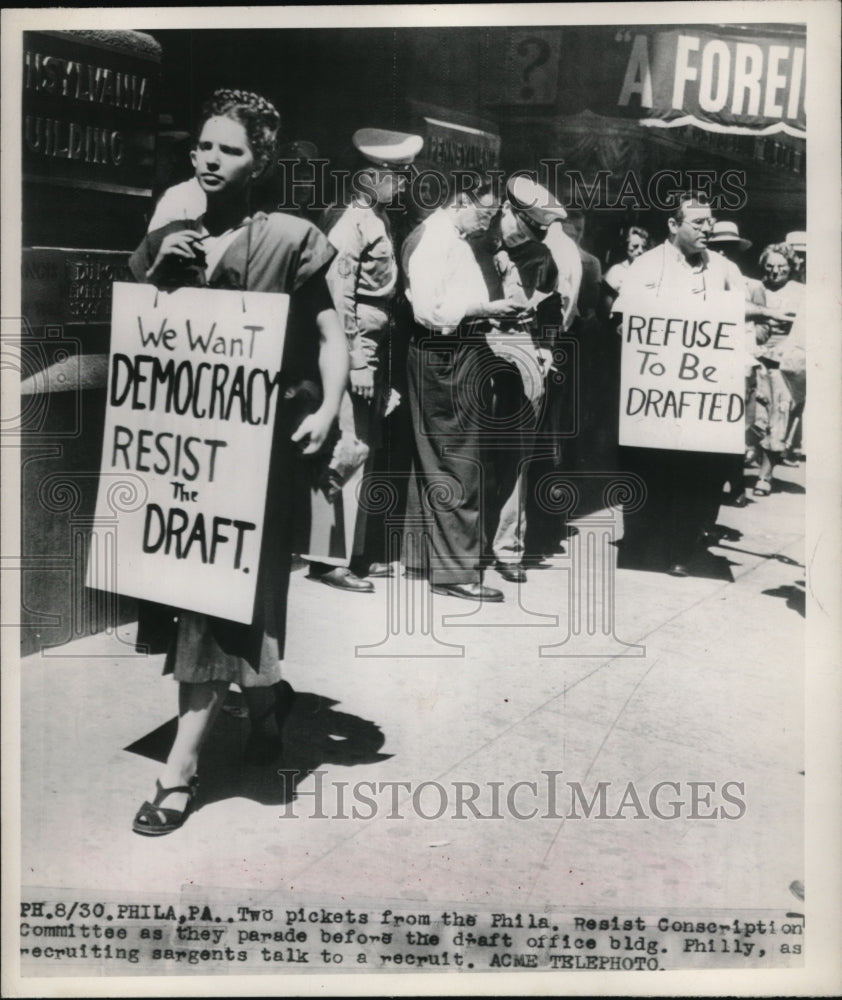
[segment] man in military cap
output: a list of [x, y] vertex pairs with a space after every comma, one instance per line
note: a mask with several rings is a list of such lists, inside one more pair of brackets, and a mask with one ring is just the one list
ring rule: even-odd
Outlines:
[[[327, 210], [320, 225], [338, 252], [327, 273], [328, 284], [347, 338], [351, 361], [350, 386], [340, 413], [340, 428], [345, 438], [361, 443], [365, 457], [364, 473], [371, 472], [390, 393], [387, 364], [391, 308], [399, 278], [389, 210], [405, 186], [408, 169], [424, 144], [421, 135], [364, 127], [353, 134], [352, 143], [357, 155], [357, 168], [352, 175], [348, 203]], [[337, 524], [344, 523], [343, 504], [355, 504], [353, 539], [347, 539], [345, 556], [311, 563], [310, 577], [331, 586], [352, 592], [371, 593], [375, 588], [366, 575], [387, 575], [392, 571], [388, 565], [372, 564], [365, 550], [367, 517], [364, 504], [359, 507], [348, 489], [335, 503]]]
[[517, 324], [502, 324], [489, 338], [489, 343], [498, 360], [493, 377], [493, 414], [496, 436], [490, 456], [486, 509], [486, 523], [496, 569], [505, 580], [521, 583], [527, 580], [523, 563], [526, 522], [526, 496], [528, 465], [534, 449], [539, 417], [543, 409], [545, 381], [552, 359], [552, 331], [557, 331], [562, 323], [558, 265], [545, 243], [549, 229], [566, 217], [565, 209], [548, 190], [524, 175], [513, 175], [508, 181], [499, 224], [501, 245], [494, 258], [505, 295], [525, 310]]

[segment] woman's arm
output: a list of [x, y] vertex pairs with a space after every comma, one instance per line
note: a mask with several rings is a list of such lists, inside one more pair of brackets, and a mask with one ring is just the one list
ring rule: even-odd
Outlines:
[[319, 358], [319, 365], [324, 397], [323, 408], [329, 411], [331, 420], [338, 414], [340, 403], [347, 381], [349, 366], [349, 358], [346, 343], [338, 317], [333, 309], [321, 311], [316, 318], [320, 341]]
[[303, 454], [313, 454], [321, 448], [338, 413], [343, 392], [347, 383], [349, 368], [349, 357], [346, 339], [336, 311], [332, 309], [324, 309], [316, 315], [316, 323], [320, 339], [318, 364], [322, 383], [323, 401], [319, 409], [305, 418], [292, 436], [292, 441], [301, 444]]

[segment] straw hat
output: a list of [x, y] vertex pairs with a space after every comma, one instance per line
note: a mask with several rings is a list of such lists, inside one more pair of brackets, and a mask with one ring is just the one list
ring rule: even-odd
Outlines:
[[738, 243], [741, 251], [746, 251], [752, 247], [752, 242], [744, 238], [740, 237], [738, 227], [735, 222], [728, 220], [717, 220], [714, 225], [708, 240], [708, 246], [720, 244], [729, 244]]

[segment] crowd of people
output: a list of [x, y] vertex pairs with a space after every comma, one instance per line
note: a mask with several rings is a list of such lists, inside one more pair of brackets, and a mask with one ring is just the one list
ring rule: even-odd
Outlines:
[[[689, 191], [677, 200], [661, 244], [635, 224], [624, 233], [626, 257], [607, 268], [584, 248], [585, 216], [521, 172], [499, 185], [455, 191], [411, 231], [394, 209], [424, 140], [415, 134], [364, 128], [351, 137], [356, 158], [349, 197], [323, 214], [318, 226], [294, 213], [255, 212], [250, 193], [272, 160], [280, 118], [268, 100], [244, 91], [217, 91], [204, 110], [192, 158], [196, 178], [167, 190], [131, 263], [135, 278], [165, 288], [193, 285], [290, 294], [290, 309], [282, 369], [288, 389], [276, 420], [254, 620], [250, 626], [152, 605], [142, 609], [138, 641], [163, 649], [181, 687], [178, 734], [152, 800], [144, 803], [134, 821], [135, 832], [160, 836], [183, 824], [193, 795], [200, 748], [232, 682], [244, 689], [253, 731], [249, 753], [258, 761], [276, 754], [289, 693], [280, 680], [291, 553], [307, 558], [311, 580], [351, 593], [372, 593], [375, 579], [402, 573], [428, 582], [434, 593], [470, 601], [501, 602], [505, 593], [485, 580], [490, 566], [505, 580], [522, 584], [563, 542], [564, 525], [547, 517], [535, 487], [548, 468], [564, 472], [564, 439], [570, 424], [570, 388], [559, 375], [558, 344], [565, 337], [586, 337], [596, 324], [618, 326], [627, 296], [636, 293], [702, 296], [727, 290], [744, 298], [747, 342], [746, 457], [647, 448], [627, 449], [622, 462], [646, 482], [647, 502], [625, 521], [624, 557], [636, 551], [644, 563], [682, 577], [713, 524], [726, 481], [732, 503], [744, 505], [743, 460], [755, 456], [760, 465], [754, 495], [770, 493], [775, 468], [796, 444], [804, 398], [802, 309], [806, 262], [805, 234], [792, 234], [761, 253], [762, 282], [744, 278], [736, 262], [751, 246], [730, 220], [715, 220], [704, 196]], [[393, 552], [380, 509], [366, 502], [366, 480], [389, 483], [395, 498], [388, 516], [405, 518], [402, 552]], [[299, 504], [292, 467], [304, 465], [309, 501]]]

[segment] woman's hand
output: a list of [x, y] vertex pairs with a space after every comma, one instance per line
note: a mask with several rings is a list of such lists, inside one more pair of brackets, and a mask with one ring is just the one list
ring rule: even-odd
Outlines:
[[767, 320], [773, 333], [779, 334], [788, 333], [795, 318], [795, 313], [770, 310]]
[[299, 444], [302, 454], [306, 455], [315, 454], [323, 445], [330, 431], [335, 415], [327, 407], [323, 406], [305, 418], [291, 437], [292, 442]]
[[155, 260], [145, 275], [153, 279], [167, 261], [174, 258], [191, 261], [199, 259], [201, 248], [197, 245], [205, 237], [201, 233], [191, 230], [184, 230], [167, 235], [162, 242]]

